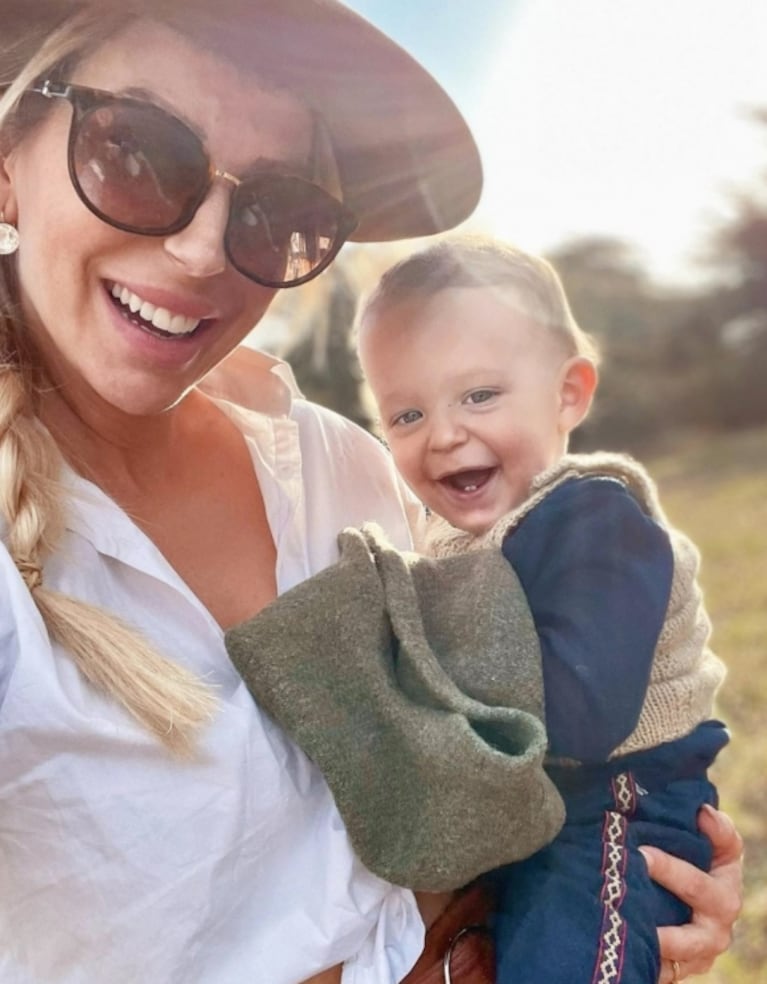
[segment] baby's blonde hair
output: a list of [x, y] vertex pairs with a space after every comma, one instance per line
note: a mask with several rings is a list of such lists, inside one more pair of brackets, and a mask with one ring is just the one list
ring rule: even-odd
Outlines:
[[479, 236], [451, 236], [407, 257], [387, 270], [361, 306], [357, 321], [360, 327], [368, 319], [400, 303], [429, 299], [444, 290], [452, 288], [483, 288], [503, 291], [506, 299], [511, 295], [515, 307], [532, 320], [556, 335], [568, 356], [583, 356], [598, 364], [599, 358], [596, 343], [578, 324], [572, 312], [561, 280], [554, 267], [545, 259], [498, 240]]
[[[138, 632], [113, 615], [97, 607], [47, 588], [44, 578], [44, 558], [61, 543], [66, 505], [60, 479], [63, 462], [58, 446], [38, 418], [40, 388], [46, 382], [23, 322], [13, 257], [1, 257], [0, 262], [0, 509], [8, 526], [3, 540], [44, 621], [50, 636], [68, 652], [86, 679], [97, 689], [122, 704], [132, 716], [176, 754], [190, 754], [199, 729], [212, 715], [216, 704], [211, 690], [196, 676], [157, 653]], [[115, 33], [127, 22], [127, 15], [98, 13], [88, 10], [73, 17], [44, 39], [27, 37], [22, 45], [34, 50], [0, 52], [0, 81], [11, 82], [0, 102], [0, 153], [5, 154], [40, 120], [39, 100], [24, 94], [36, 80], [67, 71], [93, 47]], [[36, 100], [38, 108], [27, 105]]]

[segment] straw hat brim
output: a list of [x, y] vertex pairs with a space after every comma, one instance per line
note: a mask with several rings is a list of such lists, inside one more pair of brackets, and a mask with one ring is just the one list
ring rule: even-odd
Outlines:
[[57, 0], [0, 0], [0, 60], [0, 79], [6, 82], [19, 66], [20, 55], [29, 56], [48, 30], [84, 3], [106, 10], [112, 2], [151, 16], [165, 12], [210, 18], [210, 44], [240, 65], [267, 76], [277, 71], [321, 113], [330, 131], [340, 167], [346, 202], [359, 218], [359, 225], [352, 238], [358, 241], [385, 241], [432, 234], [451, 228], [469, 216], [478, 202], [482, 184], [482, 169], [477, 147], [466, 123], [454, 103], [433, 77], [396, 43], [337, 0], [126, 0]]

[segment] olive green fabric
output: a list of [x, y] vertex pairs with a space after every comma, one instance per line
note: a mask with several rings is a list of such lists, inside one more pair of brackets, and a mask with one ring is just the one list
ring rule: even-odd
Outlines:
[[491, 868], [529, 856], [555, 836], [565, 818], [561, 798], [541, 767], [546, 749], [540, 647], [525, 597], [513, 570], [497, 549], [437, 560], [396, 552], [374, 526], [345, 531], [339, 536], [340, 561], [284, 594], [257, 616], [226, 634], [228, 652], [258, 703], [287, 731], [324, 773], [359, 857], [369, 869], [391, 882], [426, 891], [452, 890]]

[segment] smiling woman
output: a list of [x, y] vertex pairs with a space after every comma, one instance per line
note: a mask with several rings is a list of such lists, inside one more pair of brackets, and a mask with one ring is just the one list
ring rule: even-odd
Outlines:
[[[23, 98], [53, 103], [45, 121], [7, 156], [7, 164], [22, 243], [17, 270], [27, 324], [55, 385], [42, 419], [59, 418], [61, 400], [85, 420], [105, 404], [135, 414], [167, 409], [240, 341], [265, 311], [289, 263], [289, 240], [278, 244], [257, 226], [249, 237], [242, 230], [241, 184], [233, 191], [208, 164], [201, 138], [179, 118], [192, 118], [229, 174], [244, 172], [257, 160], [300, 162], [307, 171], [313, 146], [311, 113], [296, 97], [246, 83], [241, 72], [193, 45], [170, 28], [141, 22], [129, 25], [75, 68], [72, 79], [35, 86]], [[118, 94], [138, 84], [152, 90], [158, 103], [175, 106], [175, 117], [153, 103], [115, 97], [104, 91], [110, 84]], [[192, 100], [187, 81], [169, 66], [167, 51], [188, 65], [201, 90]], [[275, 175], [276, 189], [250, 191], [276, 209], [281, 198], [293, 205], [294, 197], [280, 190], [279, 182], [290, 179]], [[227, 91], [241, 91], [233, 127], [217, 110]], [[159, 309], [161, 322], [194, 323], [193, 331], [174, 334], [153, 323]], [[318, 211], [330, 201], [340, 215], [344, 207], [308, 181], [319, 201]], [[226, 267], [233, 253], [238, 267], [254, 270], [249, 279]], [[153, 161], [150, 184], [138, 161], [150, 154]], [[184, 170], [174, 167], [175, 158], [184, 161]]]
[[[3, 892], [0, 978], [17, 984], [187, 980], [235, 984], [244, 979], [293, 984], [343, 962], [359, 982], [401, 979], [419, 954], [424, 928], [412, 893], [378, 880], [357, 863], [322, 776], [248, 698], [223, 649], [223, 631], [334, 558], [336, 530], [377, 515], [404, 546], [409, 540], [404, 493], [376, 442], [298, 399], [264, 367], [254, 384], [266, 394], [281, 390], [275, 413], [255, 413], [206, 396], [197, 385], [259, 321], [276, 291], [319, 275], [351, 234], [363, 240], [433, 232], [461, 219], [476, 203], [481, 177], [476, 149], [462, 119], [434, 81], [393, 44], [334, 0], [227, 2], [212, 18], [205, 3], [80, 3], [46, 0], [34, 6], [3, 0], [2, 80], [9, 84], [0, 109], [0, 210], [19, 244], [0, 266], [0, 446], [5, 537], [0, 557], [0, 617], [5, 639], [0, 667], [0, 841], [6, 861]], [[359, 487], [358, 469], [375, 479], [370, 491]], [[374, 125], [359, 92], [380, 112]]]

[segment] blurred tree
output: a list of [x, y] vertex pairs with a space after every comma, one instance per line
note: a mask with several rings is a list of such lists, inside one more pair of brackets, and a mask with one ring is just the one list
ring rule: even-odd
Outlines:
[[[718, 315], [719, 329], [716, 339], [719, 348], [711, 362], [712, 374], [708, 382], [708, 400], [716, 405], [719, 425], [729, 428], [751, 426], [767, 421], [767, 387], [763, 384], [767, 370], [767, 172], [763, 172], [752, 192], [739, 194], [734, 201], [734, 218], [714, 234], [707, 250], [709, 265], [723, 282], [722, 288], [708, 299]], [[767, 109], [751, 113], [753, 122], [767, 131]]]
[[629, 244], [613, 238], [593, 237], [564, 244], [549, 257], [562, 277], [575, 315], [581, 327], [592, 335], [599, 346], [603, 359], [600, 384], [592, 415], [574, 437], [573, 448], [581, 450], [597, 447], [642, 452], [652, 445], [672, 426], [675, 406], [675, 381], [666, 363], [669, 341], [680, 308], [686, 301], [681, 295], [660, 289], [650, 280], [637, 254]]
[[291, 364], [299, 387], [307, 398], [337, 411], [367, 429], [372, 428], [372, 417], [361, 388], [362, 375], [351, 334], [358, 298], [343, 265], [339, 264], [325, 272], [326, 304], [313, 307], [301, 333], [294, 337], [285, 352], [285, 357]]

